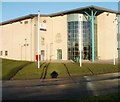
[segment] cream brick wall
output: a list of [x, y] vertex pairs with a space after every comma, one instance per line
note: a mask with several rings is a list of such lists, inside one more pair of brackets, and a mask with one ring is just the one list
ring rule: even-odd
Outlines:
[[[5, 58], [7, 58], [19, 60], [30, 60], [34, 61], [36, 60], [35, 56], [37, 55], [37, 46], [38, 28], [38, 21], [37, 17], [32, 18], [34, 19], [28, 19], [16, 22], [9, 24], [5, 24], [7, 25], [0, 26], [0, 30], [2, 31], [1, 35], [0, 35], [2, 39], [2, 43], [0, 43], [2, 47], [1, 46], [0, 51], [8, 51], [8, 56], [3, 55], [2, 57]], [[46, 20], [46, 23], [47, 31], [44, 31], [40, 30], [40, 50], [44, 50], [45, 52], [44, 60], [49, 60], [50, 58], [53, 59], [57, 59], [57, 49], [62, 49], [62, 58], [65, 60], [67, 60], [67, 16], [60, 16], [56, 17], [40, 17], [40, 24], [43, 24], [43, 21]], [[56, 35], [59, 33], [61, 36], [61, 41], [60, 43], [56, 42]], [[42, 44], [42, 38], [44, 38], [44, 44]], [[29, 46], [24, 46], [25, 43], [29, 44]], [[28, 24], [24, 24], [25, 21], [28, 21]], [[21, 21], [22, 23], [22, 24], [20, 23]], [[27, 39], [26, 41], [24, 40]]]
[[[114, 19], [115, 21], [116, 15], [116, 14], [109, 13], [109, 15], [107, 16], [108, 13], [106, 12], [105, 12], [101, 14], [97, 17], [97, 29], [98, 45], [98, 58], [104, 60], [113, 59], [114, 53], [114, 46], [115, 48], [116, 58], [117, 56], [117, 36], [116, 27], [116, 23], [113, 23]], [[116, 47], [115, 45], [116, 42]]]
[[[1, 26], [0, 27], [0, 32], [1, 30], [0, 37], [0, 51], [8, 51], [8, 56], [5, 56], [5, 53], [2, 57], [1, 55], [0, 57], [13, 59], [22, 60], [30, 60], [35, 61], [36, 59], [35, 57], [37, 53], [37, 46], [38, 26], [37, 17], [32, 18], [34, 19], [28, 19]], [[46, 20], [46, 26], [47, 30], [45, 31], [40, 31], [40, 50], [44, 50], [45, 52], [44, 60], [46, 60], [53, 59], [51, 60], [57, 59], [57, 49], [62, 49], [62, 58], [63, 60], [67, 60], [67, 15], [62, 15], [64, 16], [48, 17], [40, 17], [40, 23], [45, 23], [42, 21]], [[108, 16], [107, 17], [106, 12], [101, 14], [97, 17], [97, 35], [98, 53], [99, 59], [113, 59], [114, 51], [114, 46], [116, 42], [115, 50], [116, 48], [116, 58], [117, 56], [117, 39], [116, 24], [112, 22], [116, 17], [116, 15], [111, 13], [110, 12]], [[25, 39], [27, 39], [26, 42], [29, 45], [25, 47], [24, 45], [25, 43]], [[44, 44], [42, 44], [42, 38], [44, 38]], [[24, 24], [25, 21], [28, 21], [28, 24]], [[20, 23], [21, 21], [22, 23], [22, 24]]]
[[[32, 32], [32, 27], [31, 23], [32, 23], [31, 19], [27, 19], [25, 20], [21, 20], [23, 21], [16, 22], [9, 24], [8, 24], [1, 26], [2, 30], [1, 39], [2, 37], [2, 46], [1, 51], [8, 51], [8, 56], [5, 56], [5, 54], [1, 57], [6, 58], [7, 58], [19, 60], [33, 60], [32, 55], [33, 52], [32, 47], [32, 39], [33, 41], [32, 35], [33, 37]], [[24, 24], [24, 21], [28, 21], [28, 24]], [[25, 43], [29, 45], [28, 46], [24, 46]], [[24, 40], [27, 39], [26, 41]], [[21, 22], [23, 23], [20, 23]]]
[[[50, 59], [50, 43], [52, 43], [52, 36], [53, 38], [52, 33], [52, 22], [50, 18], [51, 17], [40, 17], [40, 24], [44, 24], [43, 23], [45, 24], [47, 28], [46, 31], [44, 31], [40, 30], [40, 50], [44, 50], [45, 52], [44, 60], [46, 60]], [[38, 18], [36, 17], [34, 18], [36, 26], [34, 28], [34, 35], [35, 39], [34, 44], [35, 48], [34, 52], [35, 50], [35, 56], [38, 52], [37, 53], [37, 48], [38, 44], [37, 46], [38, 38]], [[44, 44], [42, 44], [42, 40], [44, 37]], [[45, 20], [46, 20], [46, 23], [42, 22]]]
[[[40, 24], [43, 24], [43, 21], [46, 20], [46, 23], [45, 23], [47, 30], [45, 31], [40, 30], [40, 50], [44, 50], [45, 52], [44, 60], [46, 60], [53, 59], [51, 60], [57, 59], [57, 49], [62, 49], [62, 58], [63, 60], [67, 60], [67, 17], [65, 14], [65, 16], [49, 17], [40, 17]], [[38, 21], [37, 23], [37, 17], [34, 18], [36, 26], [35, 28], [34, 26], [34, 35], [35, 39], [34, 44], [35, 48], [34, 52], [35, 50], [35, 56], [37, 53], [37, 35], [38, 37], [37, 32], [38, 34], [37, 27], [38, 27], [37, 25]], [[57, 34], [61, 34], [60, 35], [61, 42], [57, 42], [57, 40], [60, 38], [57, 38]], [[44, 46], [42, 43], [42, 38], [44, 38]]]
[[[57, 59], [57, 49], [62, 49], [62, 58], [63, 60], [67, 60], [67, 15], [63, 15], [65, 16], [60, 16], [54, 17], [52, 18], [53, 26], [53, 47], [54, 51], [53, 49], [54, 53], [53, 51], [54, 55], [54, 59]], [[59, 34], [59, 39], [58, 37]]]

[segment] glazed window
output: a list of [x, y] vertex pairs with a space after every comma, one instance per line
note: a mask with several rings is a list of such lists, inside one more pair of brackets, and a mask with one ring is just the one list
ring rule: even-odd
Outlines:
[[24, 22], [20, 21], [20, 25], [21, 24]]
[[25, 21], [24, 24], [28, 24], [28, 21]]
[[5, 51], [5, 56], [9, 55], [8, 54], [8, 51]]
[[0, 50], [0, 56], [4, 55], [3, 54], [2, 50], [1, 52]]

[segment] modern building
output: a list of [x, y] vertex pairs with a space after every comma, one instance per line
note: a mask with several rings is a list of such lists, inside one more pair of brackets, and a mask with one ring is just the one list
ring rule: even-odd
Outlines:
[[[119, 57], [118, 56], [118, 40], [117, 35], [118, 37], [117, 26], [117, 17], [119, 13], [116, 11], [94, 6], [88, 6], [90, 7], [86, 7], [70, 10], [57, 13], [48, 15], [45, 15], [41, 14], [39, 18], [40, 28], [39, 26], [40, 36], [40, 50], [41, 60], [71, 60], [78, 61], [80, 57], [80, 53], [81, 51], [81, 56], [83, 60], [90, 60], [94, 62], [94, 60], [108, 60]], [[20, 60], [25, 60], [34, 61], [36, 60], [36, 56], [38, 52], [37, 50], [38, 44], [37, 46], [38, 38], [38, 15], [36, 14], [31, 14], [26, 16], [18, 18], [3, 22], [0, 25], [0, 29], [2, 33], [0, 34], [0, 38], [2, 38], [2, 40], [0, 44], [0, 57], [5, 58]]]

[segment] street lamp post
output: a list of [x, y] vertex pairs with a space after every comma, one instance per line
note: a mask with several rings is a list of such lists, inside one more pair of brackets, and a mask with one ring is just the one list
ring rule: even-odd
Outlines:
[[81, 53], [82, 48], [82, 44], [80, 43], [82, 43], [81, 39], [82, 35], [81, 31], [82, 33], [81, 28], [81, 22], [79, 26], [80, 26], [79, 29], [80, 27], [79, 32], [79, 51], [80, 59], [79, 57], [80, 68], [82, 65], [82, 51]]
[[52, 57], [52, 49], [53, 51], [52, 47], [53, 43], [50, 43], [50, 61]]
[[39, 32], [40, 28], [40, 20], [39, 19], [40, 15], [40, 11], [38, 11], [38, 68], [40, 68], [40, 56], [39, 58], [40, 52], [40, 30]]
[[24, 43], [25, 49], [25, 61], [26, 59], [26, 49], [27, 43], [27, 39], [25, 37], [25, 45]]
[[22, 59], [22, 49], [24, 45], [19, 44], [20, 48], [20, 52], [21, 50], [20, 55], [21, 61]]
[[[115, 59], [116, 57], [115, 50], [116, 46], [116, 42], [115, 39], [116, 41], [115, 36], [114, 34], [114, 50], [113, 61], [113, 65], [117, 64], [116, 63]], [[117, 19], [116, 19], [112, 22], [116, 24]], [[115, 33], [116, 34], [117, 33], [117, 29]]]
[[118, 22], [118, 28], [117, 26], [118, 30], [118, 65], [120, 65], [120, 15], [118, 15], [118, 19], [117, 24]]
[[21, 61], [22, 59], [22, 51], [23, 45], [21, 45]]

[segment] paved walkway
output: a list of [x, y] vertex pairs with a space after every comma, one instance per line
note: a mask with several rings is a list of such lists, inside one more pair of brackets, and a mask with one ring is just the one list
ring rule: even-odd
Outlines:
[[118, 92], [119, 83], [120, 81], [119, 76], [120, 78], [120, 73], [108, 73], [110, 74], [105, 74], [92, 76], [74, 77], [67, 78], [53, 79], [46, 79], [42, 80], [38, 79], [32, 80], [17, 80], [3, 81], [3, 100], [55, 100], [68, 100], [68, 99], [72, 100], [76, 99], [80, 99], [85, 96], [97, 96], [103, 94], [114, 93]]

